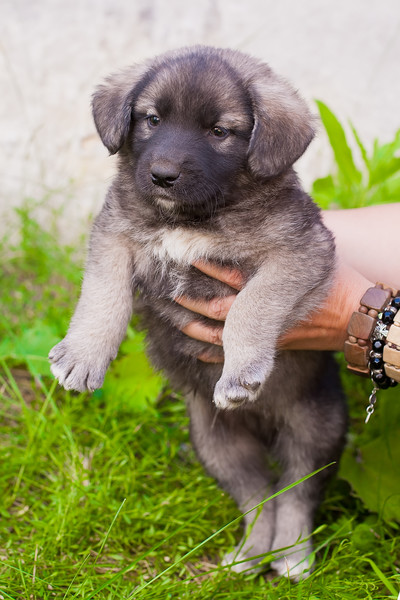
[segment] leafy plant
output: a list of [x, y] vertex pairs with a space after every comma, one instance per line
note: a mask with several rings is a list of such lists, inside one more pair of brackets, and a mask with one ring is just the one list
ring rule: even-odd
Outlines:
[[380, 518], [388, 522], [400, 521], [400, 485], [398, 477], [398, 467], [400, 459], [400, 394], [397, 388], [384, 391], [378, 394], [377, 410], [368, 424], [364, 425], [365, 407], [372, 388], [370, 383], [364, 383], [360, 386], [350, 386], [346, 380], [349, 401], [353, 407], [353, 425], [346, 448], [341, 460], [339, 475], [349, 483], [354, 491], [368, 509], [378, 514]]
[[312, 188], [312, 195], [322, 208], [351, 208], [398, 201], [400, 197], [400, 129], [396, 134], [392, 142], [381, 145], [376, 139], [374, 143], [372, 153], [368, 153], [353, 125], [351, 127], [355, 143], [359, 151], [361, 162], [365, 168], [358, 167], [356, 157], [348, 142], [344, 128], [330, 109], [322, 101], [317, 101], [317, 106], [333, 152], [336, 165], [336, 173], [316, 180]]

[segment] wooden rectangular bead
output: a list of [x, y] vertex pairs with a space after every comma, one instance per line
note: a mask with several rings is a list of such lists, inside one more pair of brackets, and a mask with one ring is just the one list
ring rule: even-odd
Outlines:
[[346, 341], [344, 345], [344, 354], [346, 361], [352, 365], [364, 367], [367, 367], [369, 358], [369, 348], [365, 346], [366, 347], [361, 347], [357, 344]]
[[393, 379], [398, 382], [400, 382], [400, 368], [393, 366], [389, 365], [385, 365], [385, 372], [387, 376]]
[[383, 352], [383, 359], [385, 363], [390, 363], [390, 364], [395, 366], [400, 367], [400, 350], [398, 350], [394, 348], [392, 348], [387, 345], [385, 345]]
[[400, 346], [400, 327], [394, 324], [390, 326], [389, 332], [387, 338], [387, 342], [390, 342], [396, 345]]
[[347, 365], [347, 370], [353, 373], [361, 376], [368, 377], [370, 376], [370, 372], [368, 368], [369, 367], [358, 367], [350, 365]]
[[380, 282], [378, 282], [375, 284], [376, 286], [381, 285], [385, 290], [389, 291], [390, 295], [393, 297], [397, 296], [398, 294], [398, 290], [395, 289], [390, 286], [386, 285], [387, 284]]
[[394, 319], [394, 323], [400, 324], [400, 309], [396, 314]]
[[348, 329], [348, 334], [357, 338], [360, 338], [365, 340], [369, 339], [376, 325], [377, 319], [370, 316], [366, 314], [358, 312], [354, 312], [351, 317], [349, 322]]
[[360, 304], [369, 308], [370, 309], [374, 309], [379, 312], [387, 305], [388, 301], [391, 296], [390, 290], [372, 287], [366, 291], [361, 299]]

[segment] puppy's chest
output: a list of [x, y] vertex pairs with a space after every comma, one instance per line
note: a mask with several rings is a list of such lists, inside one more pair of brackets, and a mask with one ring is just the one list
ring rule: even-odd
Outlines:
[[202, 232], [181, 228], [176, 228], [172, 229], [163, 229], [148, 246], [148, 250], [152, 253], [154, 257], [164, 263], [172, 261], [182, 266], [188, 266], [197, 260], [201, 259], [205, 260], [209, 259], [215, 253], [215, 246], [220, 246], [220, 250], [225, 245], [223, 238], [217, 245], [215, 236]]
[[203, 232], [181, 228], [170, 229], [164, 228], [151, 237], [143, 240], [136, 252], [135, 259], [135, 272], [136, 286], [143, 296], [163, 298], [173, 298], [181, 294], [188, 294], [194, 297], [212, 297], [218, 293], [223, 294], [223, 288], [228, 288], [223, 284], [206, 276], [193, 267], [193, 263], [199, 260], [230, 264], [239, 262], [232, 245], [228, 239]]

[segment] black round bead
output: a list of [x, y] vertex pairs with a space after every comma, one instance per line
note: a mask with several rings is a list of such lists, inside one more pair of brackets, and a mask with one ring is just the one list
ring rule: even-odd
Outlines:
[[385, 310], [382, 314], [382, 322], [386, 324], [389, 324], [393, 323], [395, 313], [389, 310]]
[[400, 308], [400, 296], [396, 296], [396, 297], [392, 299], [391, 306], [399, 310]]
[[372, 357], [370, 360], [370, 366], [371, 370], [379, 369], [381, 368], [383, 364], [383, 360], [382, 357], [375, 356], [377, 357]]
[[378, 384], [380, 389], [385, 389], [389, 388], [390, 384], [390, 381], [388, 379], [384, 381], [379, 384]]
[[377, 339], [373, 341], [372, 346], [373, 351], [378, 353], [382, 353], [385, 343], [382, 341], [384, 340]]
[[398, 382], [393, 379], [390, 379], [390, 387], [396, 387], [398, 384]]
[[387, 389], [389, 387], [390, 383], [390, 379], [384, 373], [380, 372], [376, 373], [372, 373], [372, 380], [377, 384], [379, 388], [383, 389]]
[[381, 371], [382, 372], [376, 372], [372, 374], [372, 379], [377, 383], [379, 383], [386, 378], [386, 374]]

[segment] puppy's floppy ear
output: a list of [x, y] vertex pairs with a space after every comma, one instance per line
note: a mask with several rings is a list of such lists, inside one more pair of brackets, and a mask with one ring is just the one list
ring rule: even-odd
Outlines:
[[281, 79], [272, 72], [268, 66], [259, 64], [257, 71], [250, 84], [249, 90], [252, 97], [254, 112], [254, 126], [249, 146], [248, 159], [249, 167], [255, 175], [262, 177], [270, 177], [278, 174], [290, 166], [302, 155], [314, 136], [313, 118], [305, 102], [287, 82]]
[[131, 122], [135, 88], [148, 70], [148, 65], [136, 65], [119, 73], [109, 76], [104, 83], [98, 87], [92, 98], [92, 108], [93, 116], [97, 130], [102, 141], [112, 155], [120, 149], [124, 142], [129, 131]]

